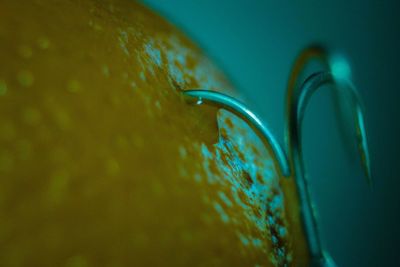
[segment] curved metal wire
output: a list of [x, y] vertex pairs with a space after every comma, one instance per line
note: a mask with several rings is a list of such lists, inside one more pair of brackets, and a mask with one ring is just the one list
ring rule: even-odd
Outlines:
[[295, 63], [290, 76], [287, 93], [287, 118], [285, 135], [288, 156], [265, 124], [245, 105], [239, 101], [224, 94], [208, 90], [195, 90], [181, 91], [189, 102], [199, 104], [206, 103], [230, 111], [242, 119], [255, 131], [275, 159], [274, 163], [277, 170], [282, 176], [295, 178], [299, 195], [301, 208], [301, 214], [310, 252], [312, 266], [335, 266], [333, 260], [323, 251], [320, 239], [316, 217], [313, 208], [305, 173], [301, 145], [301, 126], [305, 110], [310, 99], [316, 90], [328, 84], [334, 84], [340, 94], [346, 94], [352, 105], [354, 122], [356, 126], [358, 143], [363, 165], [369, 184], [371, 184], [371, 170], [361, 100], [354, 86], [348, 77], [341, 76], [329, 71], [318, 72], [311, 75], [300, 85], [302, 72], [311, 61], [318, 60], [330, 69], [330, 58], [325, 50], [319, 46], [313, 46], [303, 51]]
[[209, 90], [189, 90], [187, 91], [182, 91], [187, 100], [193, 103], [200, 104], [205, 103], [213, 105], [219, 108], [223, 108], [231, 112], [246, 122], [255, 132], [260, 138], [266, 147], [276, 159], [274, 162], [278, 162], [277, 171], [283, 176], [290, 177], [290, 171], [285, 153], [281, 146], [272, 133], [255, 113], [254, 113], [244, 104], [236, 99], [221, 93]]
[[[286, 125], [285, 136], [287, 147], [290, 168], [293, 169], [293, 163], [291, 159], [295, 158], [291, 155], [292, 142], [297, 142], [288, 136], [297, 133], [298, 135], [299, 146], [301, 141], [300, 136], [297, 129], [301, 124], [306, 106], [311, 95], [322, 85], [313, 87], [304, 87], [306, 81], [311, 79], [314, 74], [309, 76], [303, 84], [298, 84], [302, 82], [302, 71], [313, 61], [317, 61], [323, 64], [328, 69], [327, 73], [332, 76], [329, 83], [335, 85], [336, 89], [334, 92], [338, 95], [343, 96], [340, 100], [351, 100], [352, 114], [356, 128], [358, 147], [361, 157], [363, 167], [368, 184], [372, 187], [372, 178], [366, 133], [363, 115], [364, 114], [362, 102], [357, 90], [352, 83], [350, 77], [344, 76], [336, 70], [334, 66], [338, 65], [337, 58], [330, 55], [324, 47], [318, 45], [314, 45], [307, 48], [300, 54], [293, 67], [290, 76], [288, 85], [286, 101], [287, 101], [286, 110], [287, 121]], [[290, 117], [295, 104], [299, 107], [298, 117]], [[346, 62], [341, 62], [340, 66], [346, 64]], [[300, 124], [294, 125], [298, 119]]]
[[315, 73], [309, 76], [303, 83], [299, 85], [302, 70], [313, 60], [318, 60], [331, 69], [330, 61], [332, 60], [326, 51], [320, 47], [310, 47], [303, 52], [299, 57], [294, 66], [289, 81], [287, 96], [287, 120], [285, 133], [289, 163], [292, 174], [296, 181], [300, 201], [303, 224], [307, 238], [313, 266], [332, 266], [333, 262], [324, 252], [321, 244], [315, 212], [313, 208], [310, 194], [305, 172], [301, 144], [301, 126], [305, 110], [310, 99], [316, 90], [328, 84], [334, 85], [339, 95], [345, 95], [347, 99], [351, 101], [352, 115], [356, 127], [358, 146], [367, 180], [370, 185], [372, 184], [370, 163], [363, 114], [362, 104], [359, 96], [354, 86], [351, 82], [348, 77], [329, 71]]

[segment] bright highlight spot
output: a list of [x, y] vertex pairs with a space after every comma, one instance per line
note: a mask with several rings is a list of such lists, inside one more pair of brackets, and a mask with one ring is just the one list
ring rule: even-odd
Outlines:
[[332, 58], [331, 66], [333, 77], [334, 75], [335, 79], [341, 80], [345, 79], [349, 79], [351, 75], [351, 70], [349, 65], [347, 61], [343, 56], [337, 55]]

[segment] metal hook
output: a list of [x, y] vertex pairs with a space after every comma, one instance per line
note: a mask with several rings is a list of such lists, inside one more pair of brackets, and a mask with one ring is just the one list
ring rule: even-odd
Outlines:
[[[300, 145], [301, 140], [300, 135], [301, 123], [304, 116], [304, 112], [309, 100], [315, 91], [324, 85], [331, 84], [335, 86], [337, 90], [335, 92], [341, 95], [347, 94], [347, 98], [351, 101], [353, 110], [353, 117], [357, 135], [358, 146], [367, 183], [372, 187], [372, 178], [369, 153], [363, 113], [364, 114], [362, 102], [358, 92], [352, 82], [348, 73], [349, 68], [347, 63], [343, 58], [331, 56], [322, 46], [311, 46], [303, 51], [299, 56], [294, 65], [290, 77], [287, 92], [287, 102], [286, 111], [287, 121], [285, 135], [289, 160], [290, 168], [293, 169], [293, 164], [294, 156], [290, 154], [294, 146], [301, 148]], [[325, 73], [319, 72], [310, 75], [301, 85], [301, 73], [312, 60], [316, 60], [324, 64], [328, 69]], [[314, 79], [312, 78], [319, 75], [319, 78]], [[318, 82], [320, 84], [309, 84]], [[340, 100], [346, 99], [345, 97]]]
[[[303, 51], [294, 65], [289, 81], [287, 96], [287, 121], [285, 133], [290, 168], [296, 181], [300, 200], [303, 225], [305, 229], [312, 260], [313, 266], [334, 266], [333, 261], [323, 251], [320, 239], [316, 217], [313, 208], [305, 173], [301, 145], [301, 125], [305, 110], [309, 100], [315, 91], [325, 85], [330, 84], [334, 84], [340, 94], [347, 93], [350, 97], [353, 110], [353, 116], [357, 131], [357, 138], [362, 161], [367, 180], [370, 185], [372, 184], [370, 163], [361, 100], [354, 86], [351, 82], [346, 72], [339, 72], [334, 64], [330, 64], [331, 59], [323, 47], [311, 47]], [[328, 66], [330, 71], [320, 72], [315, 73], [310, 76], [299, 86], [301, 73], [310, 62], [316, 59]], [[343, 61], [339, 64], [346, 64]]]
[[[337, 73], [330, 63], [328, 54], [322, 47], [314, 46], [303, 51], [294, 65], [289, 81], [287, 93], [287, 120], [285, 134], [288, 156], [263, 122], [245, 105], [239, 101], [224, 94], [208, 90], [190, 90], [182, 92], [188, 102], [199, 104], [206, 103], [230, 111], [245, 121], [257, 134], [275, 159], [276, 168], [281, 175], [287, 177], [293, 177], [296, 181], [300, 201], [303, 224], [306, 234], [311, 256], [312, 266], [335, 266], [334, 262], [323, 250], [320, 241], [316, 218], [312, 205], [307, 182], [305, 177], [301, 146], [301, 124], [308, 101], [316, 90], [327, 84], [334, 84], [341, 93], [348, 93], [352, 102], [354, 120], [357, 131], [357, 137], [363, 165], [369, 184], [372, 184], [369, 156], [361, 100], [355, 88], [348, 77], [342, 73]], [[325, 64], [331, 71], [318, 72], [311, 75], [299, 86], [301, 74], [309, 62], [316, 59]]]
[[181, 91], [189, 102], [199, 104], [205, 103], [210, 104], [219, 108], [223, 108], [231, 112], [243, 120], [252, 128], [262, 141], [266, 147], [271, 153], [272, 157], [275, 157], [274, 163], [278, 162], [278, 166], [275, 166], [282, 176], [289, 177], [290, 175], [290, 171], [286, 154], [279, 143], [271, 132], [256, 114], [253, 113], [247, 106], [236, 99], [221, 93], [209, 90], [186, 90], [188, 91]]

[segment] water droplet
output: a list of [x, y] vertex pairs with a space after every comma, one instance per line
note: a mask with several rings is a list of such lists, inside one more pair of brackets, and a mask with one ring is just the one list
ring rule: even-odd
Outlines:
[[182, 146], [179, 146], [179, 151], [180, 157], [184, 159], [185, 158], [187, 157], [187, 152], [184, 146], [180, 145]]
[[109, 67], [108, 66], [104, 64], [102, 67], [102, 72], [104, 76], [109, 77], [110, 75]]
[[70, 80], [68, 83], [67, 87], [68, 91], [72, 93], [76, 93], [80, 91], [81, 90], [81, 86], [79, 82], [80, 81], [74, 80]]
[[37, 44], [40, 49], [45, 50], [49, 48], [50, 44], [49, 40], [45, 37], [42, 37], [37, 40]]
[[128, 56], [130, 55], [129, 51], [127, 47], [128, 41], [128, 33], [122, 30], [119, 30], [119, 37], [118, 35], [119, 44], [123, 52]]
[[262, 245], [262, 241], [261, 240], [257, 238], [253, 238], [252, 241], [253, 245], [256, 247], [261, 247]]
[[194, 178], [197, 183], [201, 182], [201, 178], [202, 179], [200, 174], [198, 173], [197, 172], [194, 176]]
[[243, 245], [248, 246], [250, 242], [248, 238], [246, 238], [243, 234], [239, 233], [238, 234], [239, 238]]
[[139, 75], [140, 75], [140, 79], [144, 81], [146, 80], [146, 77], [143, 71], [141, 71]]
[[219, 214], [222, 221], [222, 222], [227, 223], [229, 222], [229, 217], [224, 210], [220, 204], [216, 202], [214, 202], [214, 207], [215, 209]]
[[30, 71], [25, 70], [21, 70], [17, 75], [17, 79], [21, 86], [25, 87], [29, 87], [33, 84], [34, 80], [34, 77]]
[[225, 203], [227, 207], [232, 207], [233, 205], [231, 201], [226, 195], [224, 192], [220, 191], [219, 190], [218, 194], [221, 200]]
[[161, 110], [161, 105], [159, 101], [157, 100], [155, 103], [156, 108], [159, 110]]

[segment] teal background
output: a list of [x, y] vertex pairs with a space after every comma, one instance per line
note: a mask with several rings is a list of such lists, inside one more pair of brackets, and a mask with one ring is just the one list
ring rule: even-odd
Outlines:
[[316, 42], [325, 44], [336, 51], [340, 51], [351, 63], [353, 79], [363, 98], [366, 109], [366, 123], [371, 153], [372, 167], [375, 185], [372, 192], [366, 185], [353, 144], [346, 149], [339, 133], [329, 90], [321, 90], [312, 100], [305, 116], [303, 141], [308, 172], [313, 196], [318, 212], [322, 235], [325, 246], [339, 266], [400, 266], [400, 253], [398, 244], [400, 235], [399, 224], [400, 199], [399, 192], [399, 110], [398, 105], [400, 88], [396, 78], [400, 75], [398, 66], [400, 45], [399, 6], [396, 1], [366, 1], [350, 0], [328, 1], [306, 0], [300, 1], [188, 0], [145, 0], [146, 3], [180, 27], [207, 52], [232, 80], [246, 98], [248, 103], [268, 124], [281, 142], [283, 142], [285, 88], [292, 63], [299, 51], [307, 45]]

